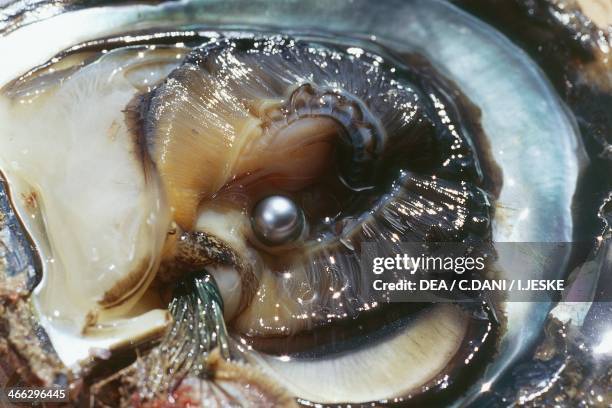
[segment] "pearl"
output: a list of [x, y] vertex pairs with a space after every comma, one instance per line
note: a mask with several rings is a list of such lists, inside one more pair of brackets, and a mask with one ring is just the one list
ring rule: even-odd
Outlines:
[[303, 230], [304, 226], [304, 216], [302, 210], [290, 198], [278, 195], [274, 195], [263, 199], [257, 203], [252, 212], [251, 220], [254, 233], [264, 243], [271, 246], [275, 246], [288, 243], [299, 237]]

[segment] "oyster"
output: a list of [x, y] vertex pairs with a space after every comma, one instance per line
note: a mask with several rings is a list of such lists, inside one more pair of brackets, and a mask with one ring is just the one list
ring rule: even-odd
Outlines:
[[[2, 209], [9, 261], [0, 283], [6, 332], [43, 331], [44, 339], [32, 343], [5, 334], [7, 356], [26, 362], [21, 370], [42, 385], [72, 383], [76, 401], [91, 395], [98, 403], [160, 405], [196, 400], [201, 404], [278, 404], [309, 403], [428, 402], [450, 399], [468, 404], [496, 385], [535, 342], [554, 299], [523, 302], [489, 297], [486, 293], [469, 303], [390, 303], [389, 292], [372, 291], [373, 274], [362, 265], [362, 251], [370, 243], [380, 257], [404, 251], [403, 242], [453, 242], [486, 249], [504, 242], [570, 243], [577, 233], [572, 205], [587, 158], [575, 117], [533, 59], [501, 33], [449, 1], [413, 0], [399, 4], [357, 2], [333, 5], [315, 1], [295, 3], [197, 2], [125, 5], [77, 9], [7, 32], [0, 49], [6, 53], [48, 26], [76, 21], [87, 26], [103, 13], [106, 22], [76, 35], [60, 33], [42, 52], [17, 58], [0, 74], [0, 169], [5, 182]], [[504, 277], [565, 277], [572, 248], [544, 249], [538, 256], [553, 258], [551, 262], [521, 264], [501, 250], [489, 272]], [[260, 232], [253, 213], [269, 197], [282, 197], [301, 217], [293, 232], [276, 243]], [[474, 6], [468, 1], [456, 3], [467, 10]], [[77, 392], [77, 382], [85, 382], [85, 392]]]

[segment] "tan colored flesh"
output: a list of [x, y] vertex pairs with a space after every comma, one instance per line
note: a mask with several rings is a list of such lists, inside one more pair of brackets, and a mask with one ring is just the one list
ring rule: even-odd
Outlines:
[[595, 22], [598, 26], [603, 27], [607, 26], [612, 24], [612, 3], [608, 0], [577, 0], [577, 2], [582, 9], [585, 14]]

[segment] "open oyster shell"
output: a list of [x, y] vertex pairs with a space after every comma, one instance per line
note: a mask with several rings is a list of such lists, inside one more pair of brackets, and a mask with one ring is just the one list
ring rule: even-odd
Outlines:
[[[576, 121], [536, 63], [500, 33], [447, 1], [414, 1], [399, 4], [354, 2], [350, 7], [313, 2], [279, 4], [195, 2], [103, 7], [70, 11], [32, 25], [7, 26], [5, 54], [48, 24], [97, 21], [103, 14], [105, 23], [81, 34], [59, 35], [40, 53], [18, 57], [1, 73], [4, 93], [0, 102], [0, 167], [5, 180], [2, 213], [7, 253], [1, 290], [3, 310], [3, 348], [32, 383], [73, 385], [76, 399], [84, 395], [74, 384], [105, 378], [91, 392], [110, 397], [107, 403], [163, 404], [196, 399], [200, 403], [291, 404], [296, 396], [300, 402], [342, 403], [426, 401], [433, 391], [434, 399], [463, 372], [458, 361], [474, 361], [474, 386], [463, 389], [455, 400], [467, 403], [492, 388], [535, 341], [553, 302], [491, 302], [476, 312], [448, 304], [401, 312], [397, 331], [382, 317], [384, 338], [342, 353], [304, 358], [298, 353], [282, 354], [275, 337], [309, 333], [327, 324], [366, 315], [385, 301], [351, 284], [362, 279], [355, 254], [362, 242], [378, 239], [393, 253], [393, 241], [431, 239], [471, 242], [571, 242], [577, 231], [572, 207], [586, 159]], [[307, 228], [289, 245], [274, 249], [254, 237], [249, 218], [253, 205], [268, 194], [288, 195], [306, 211]], [[599, 92], [609, 91], [609, 68], [597, 53], [585, 76]], [[113, 372], [116, 356], [141, 344], [145, 356], [111, 377], [103, 368], [107, 357]], [[563, 252], [549, 270], [535, 267], [526, 276], [566, 273], [570, 252]], [[496, 267], [510, 277], [518, 266], [501, 256]], [[167, 312], [168, 287], [180, 283]], [[136, 22], [143, 33], [123, 36]], [[198, 24], [210, 31], [194, 31], [181, 26]], [[247, 23], [250, 33], [231, 29]], [[417, 354], [426, 344], [424, 339], [437, 345]], [[317, 373], [334, 376], [323, 384]], [[210, 273], [204, 278], [192, 275], [205, 269]], [[27, 333], [45, 333], [33, 341]], [[406, 363], [417, 368], [404, 375]], [[45, 65], [18, 77], [48, 59]]]

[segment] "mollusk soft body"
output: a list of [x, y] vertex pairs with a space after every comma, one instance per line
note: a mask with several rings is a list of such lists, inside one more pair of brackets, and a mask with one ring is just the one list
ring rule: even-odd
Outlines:
[[[352, 2], [349, 14], [345, 4], [306, 0], [269, 7], [264, 3], [202, 2], [196, 1], [77, 10], [10, 33], [0, 43], [0, 54], [14, 53], [14, 44], [30, 44], [30, 38], [56, 24], [103, 22], [75, 36], [59, 34], [44, 45], [47, 51], [15, 58], [0, 80], [6, 92], [0, 97], [0, 169], [8, 185], [12, 204], [34, 244], [42, 265], [42, 278], [31, 295], [35, 311], [63, 364], [73, 367], [89, 358], [92, 348], [114, 349], [160, 336], [172, 320], [159, 293], [164, 284], [206, 267], [215, 278], [223, 300], [225, 317], [236, 335], [256, 338], [295, 335], [366, 311], [384, 300], [347, 283], [361, 279], [354, 248], [371, 239], [380, 239], [383, 250], [392, 252], [396, 241], [441, 238], [466, 242], [475, 239], [496, 242], [571, 242], [573, 230], [571, 205], [584, 155], [573, 118], [534, 61], [497, 31], [445, 1]], [[323, 403], [360, 402], [397, 398], [419, 389], [455, 360], [467, 335], [475, 329], [465, 313], [452, 305], [434, 306], [389, 335], [388, 341], [359, 351], [385, 361], [372, 389], [361, 377], [321, 385], [304, 380], [347, 363], [344, 354], [286, 362], [280, 357], [250, 350], [245, 357], [297, 397]], [[551, 304], [547, 302], [504, 304], [506, 326], [495, 360], [465, 398], [469, 399], [484, 385], [492, 383], [534, 340]], [[31, 75], [9, 81], [75, 43], [122, 34], [138, 20], [140, 29], [168, 30], [197, 23], [213, 31], [179, 30], [157, 38], [188, 38], [192, 43], [147, 43], [122, 46], [100, 54], [78, 48]], [[278, 195], [300, 209], [298, 231], [275, 243], [254, 231], [249, 212], [265, 197]], [[563, 272], [569, 254], [562, 254], [553, 265], [520, 272], [535, 279]], [[481, 130], [460, 119], [465, 107], [452, 103], [461, 95], [480, 111]], [[407, 356], [401, 363], [424, 367], [398, 379], [402, 367], [393, 364], [392, 351]], [[439, 347], [415, 358], [411, 353], [427, 336], [437, 340]], [[516, 266], [502, 256], [496, 263], [501, 273], [512, 277]], [[248, 24], [250, 32], [229, 31], [235, 24]], [[332, 173], [339, 175], [335, 183], [327, 183]], [[333, 26], [335, 36], [321, 35]], [[432, 77], [416, 80], [423, 71]]]

